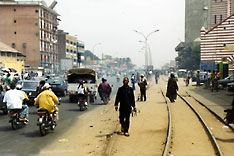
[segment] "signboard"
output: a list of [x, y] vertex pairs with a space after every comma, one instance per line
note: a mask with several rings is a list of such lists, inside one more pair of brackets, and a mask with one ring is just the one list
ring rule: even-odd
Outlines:
[[210, 61], [212, 62], [201, 62], [200, 65], [200, 70], [212, 70], [210, 71], [215, 70], [216, 70], [216, 65], [214, 61]]
[[234, 45], [232, 44], [227, 44], [224, 48], [224, 50], [231, 51], [233, 51], [234, 49]]
[[73, 60], [71, 59], [61, 59], [60, 69], [64, 71], [66, 71], [73, 68]]

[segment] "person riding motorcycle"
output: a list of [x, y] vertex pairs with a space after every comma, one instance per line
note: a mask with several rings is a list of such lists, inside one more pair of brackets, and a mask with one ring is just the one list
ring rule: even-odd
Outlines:
[[25, 118], [28, 119], [28, 109], [29, 109], [27, 105], [27, 104], [29, 101], [29, 99], [27, 95], [23, 90], [22, 92], [22, 85], [18, 84], [17, 86], [16, 84], [16, 89], [21, 91], [23, 94], [25, 98], [22, 102], [22, 110], [21, 114], [22, 114], [21, 118]]
[[20, 114], [20, 119], [18, 120], [28, 120], [24, 118], [27, 116], [28, 111], [26, 107], [22, 107], [22, 102], [25, 98], [24, 93], [23, 95], [22, 91], [16, 90], [16, 87], [14, 83], [13, 82], [10, 86], [10, 90], [7, 91], [4, 96], [3, 102], [6, 102], [7, 103], [7, 107], [8, 111], [10, 109], [22, 109], [22, 110]]
[[[80, 97], [87, 100], [88, 91], [89, 92], [90, 92], [88, 87], [86, 85], [84, 81], [80, 81], [79, 86], [78, 84], [76, 92], [78, 93], [78, 97]], [[85, 101], [85, 105], [87, 106], [88, 105], [87, 101]]]
[[53, 114], [55, 118], [55, 123], [58, 119], [58, 107], [56, 107], [55, 103], [59, 105], [60, 104], [59, 101], [58, 97], [50, 90], [50, 85], [48, 83], [44, 83], [46, 84], [42, 87], [43, 91], [38, 95], [34, 104], [35, 105], [39, 105], [39, 110], [47, 110], [49, 114]]
[[98, 91], [101, 98], [103, 100], [104, 95], [108, 95], [107, 96], [109, 100], [112, 89], [110, 85], [109, 84], [106, 79], [102, 78], [102, 83], [99, 84]]

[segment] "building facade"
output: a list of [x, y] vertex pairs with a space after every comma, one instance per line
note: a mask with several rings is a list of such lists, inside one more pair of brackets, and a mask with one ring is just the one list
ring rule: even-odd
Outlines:
[[55, 5], [48, 7], [44, 1], [24, 1], [4, 0], [0, 2], [0, 41], [1, 41], [23, 53], [27, 57], [25, 64], [30, 67], [43, 67], [49, 72], [55, 72], [58, 68], [58, 45], [57, 41], [58, 37], [57, 35], [58, 19], [58, 13], [52, 9]]
[[232, 11], [232, 0], [210, 0], [210, 24], [211, 28], [220, 23], [225, 19], [231, 15]]
[[77, 50], [78, 42], [76, 37], [74, 36], [68, 35], [70, 34], [63, 31], [64, 30], [59, 30], [58, 33], [58, 58], [60, 63], [62, 59], [70, 60], [72, 66], [68, 68], [77, 68], [78, 66], [78, 59]]
[[79, 67], [84, 67], [85, 65], [85, 55], [84, 57], [85, 53], [85, 43], [82, 41], [78, 40], [77, 50], [78, 54], [77, 58], [78, 56], [78, 63]]
[[12, 48], [5, 44], [1, 42], [0, 43], [0, 68], [12, 68], [18, 71], [18, 72], [22, 72], [24, 69], [25, 57], [26, 59], [25, 55], [24, 55], [17, 50]]
[[[214, 27], [208, 31], [204, 29], [201, 30], [201, 62], [215, 62], [215, 64], [219, 63], [220, 62], [228, 63], [228, 59], [229, 57], [234, 55], [234, 14], [233, 14]], [[234, 72], [233, 64], [229, 64], [229, 70], [230, 72]]]
[[202, 27], [206, 25], [206, 27], [208, 27], [208, 23], [207, 21], [209, 18], [209, 10], [208, 12], [209, 4], [209, 0], [186, 0], [185, 3], [185, 42], [192, 42], [198, 38], [200, 37], [200, 31]]

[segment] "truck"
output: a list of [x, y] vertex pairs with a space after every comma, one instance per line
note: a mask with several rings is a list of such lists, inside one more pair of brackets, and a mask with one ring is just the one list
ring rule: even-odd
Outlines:
[[67, 75], [66, 73], [67, 79], [67, 88], [69, 96], [69, 101], [72, 102], [78, 102], [78, 97], [77, 88], [80, 82], [83, 81], [84, 81], [87, 87], [89, 88], [90, 92], [88, 95], [88, 99], [91, 103], [95, 101], [97, 98], [97, 90], [98, 86], [97, 81], [97, 76], [96, 71], [92, 70], [94, 69], [84, 68], [75, 68], [77, 69], [72, 69], [68, 70]]

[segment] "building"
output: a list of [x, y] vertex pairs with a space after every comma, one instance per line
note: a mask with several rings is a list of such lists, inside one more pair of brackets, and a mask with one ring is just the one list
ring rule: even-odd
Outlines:
[[[215, 62], [215, 64], [219, 63], [220, 62], [228, 63], [228, 59], [229, 57], [234, 55], [234, 29], [234, 14], [233, 14], [211, 29], [207, 31], [203, 28], [201, 31], [201, 62], [210, 63]], [[233, 64], [229, 63], [229, 68], [229, 72], [233, 74], [234, 70]]]
[[208, 30], [210, 29], [221, 22], [228, 17], [233, 13], [234, 13], [234, 0], [186, 0], [185, 3], [185, 42], [188, 42], [199, 41], [200, 33], [201, 28], [203, 27]]
[[200, 37], [200, 31], [203, 26], [206, 25], [206, 27], [208, 27], [207, 20], [208, 17], [206, 16], [209, 16], [208, 12], [209, 4], [209, 0], [186, 0], [185, 3], [185, 42], [192, 42], [198, 38]]
[[65, 59], [68, 61], [66, 62], [71, 62], [72, 66], [68, 68], [77, 68], [78, 66], [78, 59], [77, 50], [78, 42], [76, 37], [74, 36], [69, 35], [69, 33], [62, 31], [64, 30], [59, 30], [58, 33], [58, 56], [59, 62], [63, 61]]
[[77, 50], [78, 54], [77, 53], [79, 67], [84, 67], [85, 65], [85, 55], [84, 57], [85, 53], [85, 43], [82, 41], [78, 40]]
[[24, 65], [26, 56], [21, 53], [17, 50], [12, 48], [5, 44], [1, 42], [0, 43], [0, 68], [12, 68], [18, 71], [18, 72], [22, 72], [24, 69]]
[[215, 26], [217, 24], [218, 24], [231, 15], [232, 11], [232, 0], [210, 0], [210, 24], [211, 28]]
[[23, 1], [5, 0], [1, 0], [0, 3], [0, 41], [1, 41], [23, 53], [27, 57], [25, 64], [29, 67], [44, 67], [46, 72], [55, 72], [58, 68], [58, 46], [57, 42], [58, 36], [57, 37], [58, 17], [59, 16], [57, 12], [52, 9], [57, 5], [55, 1], [48, 7], [44, 1]]

